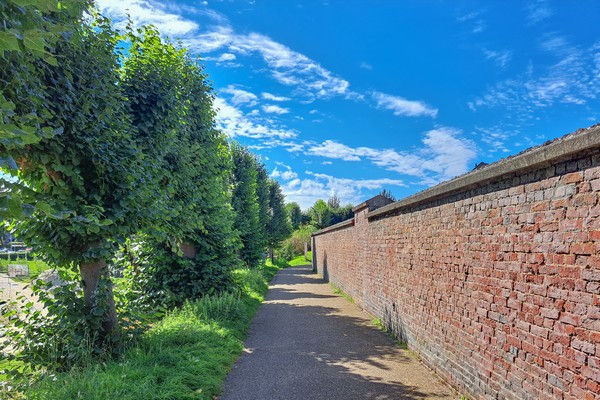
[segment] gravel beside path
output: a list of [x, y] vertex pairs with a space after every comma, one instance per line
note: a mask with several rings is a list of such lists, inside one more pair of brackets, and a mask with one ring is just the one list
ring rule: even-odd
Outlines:
[[375, 399], [379, 400], [404, 399], [456, 399], [461, 397], [420, 363], [410, 351], [402, 349], [387, 335], [379, 330], [372, 324], [368, 315], [344, 298], [333, 293], [332, 288], [317, 275], [312, 272], [310, 265], [281, 270], [272, 281], [268, 295], [251, 326], [245, 345], [245, 353], [238, 359], [226, 381], [221, 400], [330, 400]]

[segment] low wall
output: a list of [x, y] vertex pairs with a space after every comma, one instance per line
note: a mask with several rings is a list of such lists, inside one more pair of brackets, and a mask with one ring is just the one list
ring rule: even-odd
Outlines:
[[372, 209], [367, 202], [356, 208], [354, 219], [313, 235], [313, 267], [330, 281], [355, 299], [356, 303], [378, 318], [441, 376], [460, 391], [478, 399], [600, 399], [600, 126], [595, 126], [477, 170], [398, 202]]

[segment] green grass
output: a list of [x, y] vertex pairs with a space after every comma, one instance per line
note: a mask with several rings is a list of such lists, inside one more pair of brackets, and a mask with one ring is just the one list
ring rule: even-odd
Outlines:
[[19, 277], [19, 281], [29, 281], [36, 278], [42, 272], [53, 268], [41, 260], [27, 260], [23, 258], [19, 258], [12, 260], [4, 259], [0, 259], [0, 272], [7, 273], [9, 264], [19, 264], [28, 265], [29, 269], [29, 277]]
[[277, 266], [266, 266], [260, 269], [241, 269], [234, 272], [240, 291], [234, 294], [230, 293], [207, 297], [189, 303], [167, 315], [164, 319], [143, 335], [138, 344], [126, 351], [119, 360], [98, 364], [43, 378], [26, 389], [24, 394], [26, 399], [85, 399], [94, 400], [117, 399], [130, 400], [137, 399], [212, 399], [220, 393], [223, 381], [234, 362], [243, 350], [243, 341], [250, 323], [265, 295], [269, 282], [278, 270]]
[[[377, 328], [385, 333], [389, 336], [395, 341], [398, 346], [405, 350], [408, 350], [408, 346], [406, 342], [400, 340], [395, 336], [393, 332], [388, 329], [380, 318], [373, 318], [372, 321], [373, 325], [377, 327]], [[338, 287], [330, 283], [334, 293], [340, 295], [344, 298], [351, 303], [355, 304], [354, 299], [343, 291]]]
[[308, 262], [303, 255], [297, 256], [290, 260], [276, 259], [275, 260], [274, 264], [269, 260], [266, 261], [267, 265], [273, 266], [274, 265], [280, 268], [285, 268], [295, 266], [306, 265], [310, 265], [312, 262], [312, 251], [307, 251]]
[[330, 284], [331, 288], [332, 287], [334, 293], [340, 295], [353, 304], [355, 303], [353, 298], [344, 292], [339, 288], [331, 283]]
[[307, 254], [308, 262], [305, 258], [303, 254], [294, 258], [288, 262], [289, 266], [294, 266], [311, 264], [312, 262], [312, 252], [308, 250]]

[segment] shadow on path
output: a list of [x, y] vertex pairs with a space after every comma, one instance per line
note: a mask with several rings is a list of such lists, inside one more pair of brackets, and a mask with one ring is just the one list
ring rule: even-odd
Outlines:
[[307, 266], [282, 269], [272, 282], [266, 301], [261, 307], [250, 329], [245, 352], [236, 363], [227, 379], [221, 400], [260, 400], [355, 399], [452, 399], [458, 396], [415, 359], [409, 351], [402, 349], [388, 336], [373, 326], [365, 313], [342, 297], [334, 294], [330, 286]]

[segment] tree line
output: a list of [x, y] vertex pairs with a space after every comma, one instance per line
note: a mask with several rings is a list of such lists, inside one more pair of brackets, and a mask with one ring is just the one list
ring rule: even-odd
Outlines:
[[261, 262], [267, 248], [276, 248], [292, 232], [280, 185], [269, 176], [259, 157], [229, 139], [215, 126], [214, 93], [201, 63], [184, 48], [163, 39], [153, 26], [134, 27], [130, 22], [122, 32], [115, 31], [109, 20], [94, 12], [88, 1], [8, 0], [0, 3], [3, 23], [0, 27], [0, 156], [3, 170], [0, 192], [0, 215], [20, 239], [33, 246], [46, 261], [79, 272], [84, 300], [83, 313], [91, 317], [99, 341], [113, 340], [120, 333], [110, 274], [115, 258], [125, 259], [133, 287], [153, 302], [171, 306], [181, 305], [185, 300], [228, 288], [232, 280], [229, 270], [243, 264], [253, 268]]

